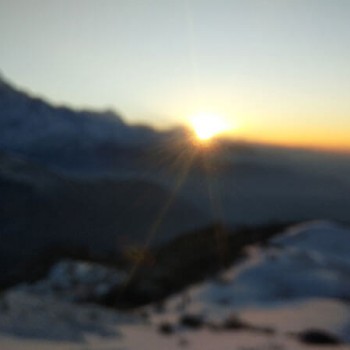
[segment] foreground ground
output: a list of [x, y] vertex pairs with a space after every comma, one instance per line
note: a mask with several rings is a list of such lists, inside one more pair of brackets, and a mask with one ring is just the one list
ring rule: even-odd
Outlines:
[[77, 303], [47, 291], [42, 283], [35, 286], [17, 286], [7, 291], [0, 299], [0, 350], [45, 349], [82, 350], [141, 350], [168, 349], [249, 350], [350, 349], [350, 260], [349, 255], [350, 231], [337, 225], [326, 222], [316, 222], [297, 226], [270, 240], [267, 246], [250, 248], [247, 257], [239, 263], [211, 279], [188, 287], [183, 291], [164, 300], [124, 313], [96, 305]]

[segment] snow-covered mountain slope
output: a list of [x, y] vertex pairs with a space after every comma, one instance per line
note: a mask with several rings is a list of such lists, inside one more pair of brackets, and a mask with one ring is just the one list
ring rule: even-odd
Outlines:
[[[86, 334], [95, 334], [106, 337], [111, 336], [119, 337], [120, 335], [115, 326], [121, 324], [136, 322], [137, 318], [131, 315], [118, 313], [95, 305], [85, 305], [73, 304], [67, 301], [49, 296], [31, 294], [21, 288], [17, 288], [6, 294], [2, 299], [0, 306], [1, 311], [0, 322], [0, 334], [6, 334], [16, 337], [27, 339], [47, 339], [59, 342], [65, 341], [78, 342], [85, 340]], [[0, 340], [0, 348], [4, 349], [1, 345]]]
[[48, 296], [67, 301], [86, 302], [99, 302], [113, 289], [122, 285], [128, 276], [125, 271], [118, 269], [91, 262], [68, 259], [63, 259], [52, 266], [47, 276], [43, 279], [31, 284], [24, 284], [15, 289], [34, 295], [47, 297]]
[[55, 163], [50, 157], [56, 158], [56, 163], [65, 163], [70, 159], [103, 156], [104, 150], [113, 149], [115, 153], [118, 148], [140, 146], [151, 142], [159, 136], [153, 129], [143, 126], [132, 126], [125, 124], [118, 115], [111, 111], [100, 112], [75, 110], [64, 107], [56, 107], [37, 97], [32, 96], [14, 87], [0, 77], [0, 149], [26, 155], [47, 163]]
[[159, 322], [178, 320], [184, 314], [196, 315], [205, 323], [224, 324], [234, 316], [244, 325], [258, 329], [269, 329], [286, 334], [298, 333], [306, 329], [317, 329], [334, 334], [343, 341], [350, 342], [350, 230], [329, 222], [313, 222], [293, 227], [285, 233], [272, 240], [267, 248], [251, 247], [248, 258], [238, 265], [222, 273], [217, 279], [198, 285], [187, 290], [183, 294], [170, 299], [165, 305], [165, 313], [161, 316], [154, 314], [155, 319]]
[[[0, 150], [35, 161], [61, 173], [86, 177], [95, 175], [99, 176], [127, 174], [134, 173], [139, 175], [145, 171], [144, 166], [151, 153], [159, 163], [159, 154], [167, 153], [165, 148], [175, 140], [187, 139], [188, 131], [181, 127], [160, 132], [147, 125], [132, 125], [127, 123], [117, 114], [113, 111], [76, 110], [65, 106], [55, 106], [44, 100], [15, 87], [0, 76]], [[136, 170], [134, 165], [135, 161], [137, 163]]]
[[293, 300], [313, 297], [328, 298], [336, 298], [346, 300], [350, 300], [350, 231], [334, 224], [323, 222], [310, 224], [294, 227], [284, 235], [272, 240], [270, 248], [264, 249], [252, 249], [251, 257], [240, 266], [226, 272], [223, 277], [224, 282], [205, 285], [197, 291], [198, 297], [216, 303], [224, 302], [235, 307], [242, 308], [248, 305], [257, 305], [261, 306]]
[[[49, 293], [38, 295], [36, 288], [19, 286], [8, 291], [2, 298], [0, 304], [0, 349], [12, 350], [17, 349], [127, 349], [131, 350], [178, 349], [185, 347], [196, 350], [240, 350], [244, 349], [261, 350], [350, 349], [350, 306], [348, 297], [339, 286], [347, 283], [349, 262], [347, 251], [350, 241], [350, 230], [328, 222], [313, 222], [295, 226], [271, 241], [268, 247], [252, 248], [248, 257], [238, 265], [231, 268], [213, 280], [189, 288], [182, 293], [166, 300], [139, 310], [146, 319], [135, 316], [136, 310], [130, 316], [95, 306], [72, 303], [53, 290]], [[78, 263], [73, 275], [85, 284], [86, 272], [96, 268]], [[61, 273], [65, 264], [59, 264], [58, 281], [71, 284], [71, 274]], [[48, 277], [52, 282], [57, 279], [56, 267]], [[338, 281], [332, 277], [339, 273], [341, 277]], [[275, 293], [283, 286], [283, 293]], [[97, 268], [102, 273], [105, 269]]]
[[[71, 137], [78, 138], [81, 143], [85, 138], [87, 142], [81, 146], [89, 147], [92, 141], [98, 142], [107, 140], [125, 143], [144, 141], [141, 131], [145, 131], [143, 136], [147, 136], [146, 129], [138, 128], [134, 129], [125, 124], [119, 116], [112, 111], [98, 112], [84, 110], [80, 111], [75, 110], [64, 107], [54, 107], [42, 99], [31, 96], [25, 92], [14, 88], [8, 83], [0, 79], [0, 102], [1, 120], [0, 118], [1, 142], [4, 145], [13, 145], [13, 147], [21, 147], [26, 143], [33, 143], [42, 141], [43, 138], [49, 141], [63, 136], [67, 139]], [[10, 138], [16, 134], [16, 139]]]

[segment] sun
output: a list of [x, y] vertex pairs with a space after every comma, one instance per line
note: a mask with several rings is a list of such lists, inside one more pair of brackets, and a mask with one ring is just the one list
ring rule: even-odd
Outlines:
[[209, 113], [199, 113], [190, 117], [190, 122], [196, 136], [199, 140], [204, 141], [208, 141], [217, 136], [223, 133], [228, 130], [228, 125], [223, 116], [217, 114]]

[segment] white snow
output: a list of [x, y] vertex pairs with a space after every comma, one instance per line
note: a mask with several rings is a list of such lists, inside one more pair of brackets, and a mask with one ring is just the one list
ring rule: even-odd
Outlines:
[[327, 331], [350, 343], [350, 231], [334, 224], [326, 222], [313, 222], [294, 227], [272, 241], [270, 248], [250, 249], [250, 256], [238, 266], [225, 271], [219, 279], [207, 282], [190, 288], [181, 295], [175, 296], [166, 303], [167, 312], [163, 315], [154, 315], [156, 322], [168, 321], [173, 322], [184, 312], [201, 316], [206, 321], [219, 323], [234, 315], [249, 324], [281, 331], [286, 334], [307, 329], [318, 329]]
[[[269, 248], [251, 249], [251, 255], [238, 266], [225, 271], [219, 279], [193, 286], [165, 301], [163, 311], [151, 305], [139, 310], [148, 312], [149, 318], [144, 320], [134, 314], [124, 314], [96, 306], [77, 304], [48, 295], [44, 296], [19, 288], [9, 291], [0, 301], [0, 350], [24, 349], [51, 350], [61, 349], [122, 350], [180, 349], [184, 347], [207, 350], [295, 350], [318, 349], [319, 347], [301, 343], [296, 337], [299, 332], [315, 329], [334, 335], [348, 344], [333, 346], [322, 346], [322, 349], [350, 349], [350, 290], [349, 286], [350, 260], [350, 230], [324, 221], [297, 226], [272, 241]], [[178, 322], [184, 314], [200, 315], [205, 322], [199, 330], [193, 330]], [[234, 316], [250, 327], [241, 329], [210, 328], [210, 324], [222, 325], [227, 319]], [[159, 332], [157, 327], [168, 321], [173, 327], [174, 333], [167, 335]], [[59, 268], [52, 276], [62, 276]]]
[[118, 324], [136, 322], [137, 318], [132, 315], [114, 312], [95, 305], [81, 305], [68, 302], [49, 296], [35, 295], [19, 289], [12, 289], [2, 298], [0, 306], [1, 313], [0, 322], [0, 334], [2, 333], [25, 339], [46, 339], [59, 342], [63, 341], [78, 342], [84, 341], [86, 334], [93, 334], [106, 337], [119, 335], [115, 327]]
[[221, 280], [206, 283], [194, 290], [192, 297], [208, 304], [224, 305], [225, 310], [227, 305], [241, 309], [247, 306], [267, 306], [300, 299], [305, 299], [317, 297], [322, 298], [334, 298], [346, 300], [350, 300], [350, 231], [332, 224], [318, 222], [299, 226], [294, 228], [283, 235], [272, 241], [272, 246], [266, 249], [254, 250], [250, 257], [239, 266], [230, 269], [224, 273]]
[[126, 273], [114, 268], [109, 268], [96, 263], [66, 259], [61, 261], [53, 266], [49, 272], [46, 278], [30, 285], [26, 284], [20, 285], [14, 289], [19, 290], [26, 291], [31, 294], [50, 296], [54, 296], [61, 299], [75, 301], [82, 301], [97, 300], [105, 295], [114, 288], [122, 284], [126, 277]]

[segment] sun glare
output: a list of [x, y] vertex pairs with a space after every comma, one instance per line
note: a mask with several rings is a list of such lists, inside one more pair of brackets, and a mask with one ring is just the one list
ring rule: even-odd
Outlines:
[[193, 129], [198, 139], [202, 141], [206, 141], [211, 139], [216, 136], [228, 130], [228, 125], [222, 116], [214, 114], [206, 113], [200, 113], [191, 117], [190, 120]]

